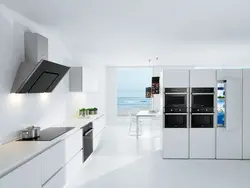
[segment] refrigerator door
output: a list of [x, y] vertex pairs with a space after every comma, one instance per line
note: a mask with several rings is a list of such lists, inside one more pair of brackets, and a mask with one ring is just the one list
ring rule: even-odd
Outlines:
[[217, 80], [226, 80], [226, 107], [225, 126], [217, 125], [216, 138], [217, 136], [216, 142], [217, 140], [216, 147], [216, 159], [242, 159], [242, 88], [242, 70], [238, 69], [237, 70], [229, 69], [231, 70], [222, 69], [217, 71]]

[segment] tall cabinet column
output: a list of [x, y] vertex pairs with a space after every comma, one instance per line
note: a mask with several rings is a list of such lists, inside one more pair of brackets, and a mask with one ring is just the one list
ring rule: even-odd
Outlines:
[[250, 115], [249, 111], [250, 101], [250, 70], [248, 69], [244, 69], [243, 72], [243, 159], [250, 159]]
[[[197, 158], [214, 159], [215, 157], [215, 129], [216, 119], [215, 112], [213, 116], [214, 122], [213, 127], [209, 128], [204, 128], [206, 127], [200, 128], [192, 128], [192, 122], [190, 122], [190, 158]], [[201, 70], [197, 69], [198, 70], [191, 70], [190, 73], [190, 88], [213, 88], [215, 92], [216, 90], [216, 70], [212, 70], [206, 69]], [[216, 110], [216, 98], [214, 94], [214, 113]], [[190, 119], [192, 119], [192, 114], [190, 114]], [[206, 116], [199, 115], [202, 116], [200, 117], [206, 118]], [[190, 93], [190, 97], [192, 96]], [[192, 101], [191, 98], [190, 101]]]
[[[163, 122], [163, 158], [176, 158], [187, 159], [189, 155], [189, 134], [188, 127], [184, 128], [165, 128], [165, 122]], [[163, 80], [164, 88], [189, 88], [189, 70], [164, 70], [163, 73]], [[164, 100], [165, 94], [164, 96], [163, 94], [163, 102]]]
[[216, 136], [216, 142], [217, 140], [216, 149], [216, 159], [242, 159], [242, 121], [243, 123], [242, 115], [243, 111], [242, 100], [243, 93], [242, 92], [243, 89], [242, 84], [242, 70], [237, 69], [237, 70], [230, 69], [226, 70], [227, 69], [217, 70], [217, 80], [226, 80], [226, 92], [225, 94], [226, 98], [225, 127], [217, 127]]

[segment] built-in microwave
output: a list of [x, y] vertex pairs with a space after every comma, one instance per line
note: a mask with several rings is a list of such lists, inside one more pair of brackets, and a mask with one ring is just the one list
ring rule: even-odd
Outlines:
[[191, 104], [192, 108], [213, 108], [214, 106], [214, 88], [192, 88], [191, 93]]
[[187, 88], [165, 88], [165, 108], [175, 108], [180, 107], [178, 108], [183, 108], [187, 107], [187, 98], [188, 94], [187, 92]]

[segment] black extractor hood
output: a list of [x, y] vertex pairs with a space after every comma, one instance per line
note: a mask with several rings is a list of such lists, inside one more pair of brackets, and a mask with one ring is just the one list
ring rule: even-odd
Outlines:
[[25, 62], [22, 62], [17, 72], [11, 91], [11, 93], [37, 93], [52, 92], [68, 71], [71, 68], [69, 67], [58, 64], [54, 62], [48, 61], [48, 39], [36, 33], [26, 32], [24, 37], [25, 51]]

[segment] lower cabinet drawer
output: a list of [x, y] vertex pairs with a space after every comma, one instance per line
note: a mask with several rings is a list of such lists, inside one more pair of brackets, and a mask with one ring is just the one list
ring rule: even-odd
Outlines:
[[62, 141], [41, 154], [42, 166], [42, 185], [44, 185], [56, 172], [64, 166], [65, 162], [65, 143], [66, 142]]
[[70, 161], [69, 162], [65, 167], [66, 175], [66, 182], [68, 183], [74, 179], [81, 168], [81, 167], [83, 163], [83, 152], [82, 150]]
[[[16, 169], [5, 176], [0, 180], [0, 188], [40, 188], [42, 187], [41, 182], [41, 158], [38, 156], [37, 156]], [[2, 182], [2, 186], [1, 184]]]
[[65, 141], [65, 163], [69, 162], [83, 147], [83, 134], [82, 130], [79, 130], [79, 131], [68, 137]]
[[65, 168], [63, 168], [59, 171], [47, 182], [46, 183], [43, 187], [44, 188], [63, 188], [66, 183], [65, 170]]

